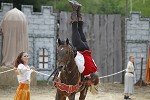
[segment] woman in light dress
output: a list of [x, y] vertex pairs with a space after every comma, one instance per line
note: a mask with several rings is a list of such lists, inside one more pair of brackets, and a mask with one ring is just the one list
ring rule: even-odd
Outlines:
[[14, 98], [14, 100], [30, 100], [30, 77], [31, 73], [35, 70], [30, 69], [30, 67], [28, 65], [28, 58], [29, 58], [27, 53], [25, 52], [21, 52], [18, 56], [15, 62], [15, 70], [16, 68], [15, 72], [17, 73], [17, 77], [18, 79], [19, 85], [17, 89], [16, 94]]
[[129, 60], [127, 66], [126, 72], [125, 75], [125, 81], [124, 94], [124, 99], [128, 100], [132, 98], [129, 98], [129, 95], [132, 94], [133, 94], [134, 90], [134, 56], [129, 56]]

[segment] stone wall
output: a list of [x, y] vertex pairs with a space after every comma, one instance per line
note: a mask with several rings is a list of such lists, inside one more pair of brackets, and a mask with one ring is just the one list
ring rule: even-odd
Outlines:
[[[29, 65], [35, 66], [37, 70], [42, 72], [45, 73], [49, 74], [52, 72], [53, 68], [52, 66], [55, 66], [56, 57], [55, 56], [56, 39], [57, 21], [57, 17], [56, 13], [53, 13], [53, 8], [50, 6], [42, 6], [41, 8], [41, 12], [33, 12], [33, 6], [29, 5], [22, 5], [22, 9], [21, 7], [22, 12], [26, 15], [28, 21], [28, 25], [29, 43], [29, 52], [28, 52], [30, 56], [29, 63]], [[42, 49], [45, 48], [48, 52], [48, 68], [46, 69], [40, 69], [39, 66], [39, 56], [38, 51]], [[13, 8], [13, 5], [9, 3], [2, 3], [2, 5], [0, 11], [0, 21], [1, 21], [5, 13]], [[2, 58], [1, 51], [2, 53], [2, 35], [0, 35], [0, 62]], [[38, 75], [37, 78], [40, 80], [47, 79], [47, 75], [46, 77]]]
[[[53, 66], [55, 66], [55, 55], [56, 35], [57, 25], [56, 15], [57, 14], [53, 13], [53, 8], [49, 6], [42, 6], [41, 8], [41, 12], [33, 12], [33, 6], [27, 5], [22, 5], [22, 9], [23, 13], [27, 16], [28, 22], [29, 41], [29, 52], [30, 56], [32, 59], [30, 60], [30, 64], [34, 66], [40, 71], [47, 74], [50, 74], [53, 69], [52, 65]], [[39, 69], [38, 66], [39, 65], [38, 58], [39, 58], [38, 51], [43, 48], [45, 48], [48, 52], [48, 69]], [[46, 77], [44, 76], [38, 75], [38, 80], [44, 79], [45, 80], [47, 79], [47, 75]]]
[[137, 12], [132, 12], [134, 13], [131, 13], [129, 18], [126, 18], [125, 23], [125, 58], [126, 62], [125, 62], [127, 65], [128, 58], [130, 55], [134, 55], [135, 57], [135, 75], [136, 81], [138, 80], [140, 76], [141, 62], [141, 57], [145, 58], [144, 59], [143, 66], [142, 72], [143, 70], [143, 80], [145, 77], [145, 71], [148, 51], [148, 42], [150, 34], [149, 30], [150, 28], [149, 18], [143, 18], [141, 17], [141, 13]]

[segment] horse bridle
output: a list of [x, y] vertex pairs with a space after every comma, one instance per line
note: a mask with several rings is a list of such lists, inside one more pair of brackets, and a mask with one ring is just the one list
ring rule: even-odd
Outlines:
[[[58, 66], [57, 67], [55, 67], [54, 71], [49, 76], [47, 80], [48, 82], [47, 84], [49, 84], [49, 80], [52, 76], [54, 74], [54, 78], [52, 79], [54, 81], [54, 79], [57, 76], [60, 70], [59, 70], [60, 68], [58, 68]], [[68, 59], [66, 65], [63, 65], [62, 68], [64, 67], [64, 68], [67, 68], [67, 66], [70, 63], [70, 52], [69, 52]], [[67, 70], [69, 72], [68, 69]], [[70, 45], [69, 45], [70, 46]], [[70, 51], [70, 50], [69, 51]], [[71, 73], [71, 72], [70, 73]]]
[[[74, 48], [72, 46], [72, 45], [69, 44], [69, 46], [70, 46], [68, 51], [69, 51], [67, 62], [66, 64], [61, 67], [65, 69], [66, 67], [67, 72], [70, 74], [72, 71], [73, 70], [75, 69], [73, 68], [70, 72], [67, 67], [70, 62], [70, 58], [71, 54], [72, 51], [70, 51], [70, 47]], [[48, 83], [50, 78], [53, 74], [54, 74], [53, 82], [56, 75], [57, 76], [61, 68], [58, 68], [58, 65], [56, 68], [52, 73], [47, 80], [48, 80]], [[73, 77], [71, 81], [75, 78]], [[75, 75], [74, 74], [74, 76], [75, 76]]]
[[[67, 68], [67, 67], [70, 62], [70, 58], [71, 54], [70, 51], [71, 53], [70, 48], [69, 48], [68, 53], [67, 57], [68, 55], [67, 62], [65, 65], [61, 66], [64, 70], [66, 68], [68, 72], [69, 72]], [[69, 44], [69, 46], [70, 46], [70, 45]], [[60, 62], [59, 61], [59, 63], [60, 63]], [[59, 67], [59, 69], [60, 69], [60, 68]]]
[[[70, 46], [68, 51], [69, 51], [67, 62], [63, 67], [65, 68], [63, 69], [66, 69], [69, 74], [73, 71], [75, 67], [71, 70], [67, 70], [69, 69], [67, 67], [70, 62], [71, 51], [72, 52], [74, 52], [70, 50], [70, 48], [74, 48], [69, 44], [69, 46]], [[66, 83], [69, 83], [73, 80], [75, 76], [76, 75], [73, 75], [74, 77], [71, 78], [73, 79]], [[76, 73], [75, 72], [75, 74], [76, 74]]]

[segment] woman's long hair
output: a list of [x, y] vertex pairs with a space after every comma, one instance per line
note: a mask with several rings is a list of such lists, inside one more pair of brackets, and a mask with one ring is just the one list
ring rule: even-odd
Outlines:
[[21, 59], [23, 55], [23, 53], [24, 53], [26, 52], [21, 52], [18, 56], [16, 60], [15, 61], [15, 68], [18, 68], [18, 65], [22, 63], [23, 65], [23, 61]]
[[97, 85], [99, 82], [99, 78], [97, 73], [91, 73], [90, 75], [91, 77], [91, 81], [95, 84], [93, 85]]
[[94, 84], [89, 87], [90, 92], [93, 94], [98, 94], [99, 83], [99, 79], [97, 71], [96, 73], [91, 73], [90, 76], [91, 76], [91, 80]]

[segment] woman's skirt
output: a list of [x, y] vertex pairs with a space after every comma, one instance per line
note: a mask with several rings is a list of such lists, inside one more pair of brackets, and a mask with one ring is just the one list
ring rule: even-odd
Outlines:
[[20, 83], [17, 89], [16, 94], [14, 98], [14, 100], [30, 100], [30, 84], [28, 84]]
[[124, 93], [134, 94], [132, 93], [134, 93], [134, 77], [126, 75], [125, 76], [125, 82]]

